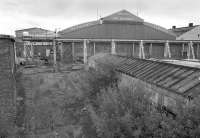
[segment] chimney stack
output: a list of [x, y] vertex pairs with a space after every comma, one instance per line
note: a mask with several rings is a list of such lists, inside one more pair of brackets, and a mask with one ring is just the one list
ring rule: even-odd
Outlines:
[[189, 23], [189, 27], [193, 27], [193, 23]]
[[172, 26], [172, 29], [176, 29], [176, 26]]

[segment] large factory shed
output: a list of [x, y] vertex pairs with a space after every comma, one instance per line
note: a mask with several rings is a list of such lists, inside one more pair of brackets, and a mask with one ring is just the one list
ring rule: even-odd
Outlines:
[[[60, 39], [63, 43], [63, 55], [66, 56], [62, 59], [70, 59], [83, 58], [84, 48], [84, 40], [86, 40], [87, 50], [87, 57], [88, 57], [97, 53], [112, 53], [112, 44], [116, 47], [114, 51], [123, 55], [132, 56], [134, 50], [133, 47], [133, 42], [127, 40], [164, 40], [162, 41], [169, 40], [175, 40], [175, 35], [169, 32], [168, 30], [157, 25], [146, 22], [141, 18], [125, 10], [123, 10], [118, 12], [100, 19], [99, 20], [81, 24], [76, 26], [71, 27], [59, 32]], [[139, 43], [135, 43], [135, 51], [139, 51]], [[161, 44], [155, 44], [156, 46]], [[162, 45], [163, 48], [163, 44]]]
[[168, 31], [168, 30], [156, 25], [146, 22], [142, 19], [140, 17], [136, 16], [129, 12], [125, 10], [123, 10], [108, 16], [104, 17], [99, 20], [86, 23], [71, 27], [64, 30], [60, 32], [61, 36], [61, 38], [72, 39], [119, 39], [144, 40], [175, 40], [175, 36], [169, 32]]

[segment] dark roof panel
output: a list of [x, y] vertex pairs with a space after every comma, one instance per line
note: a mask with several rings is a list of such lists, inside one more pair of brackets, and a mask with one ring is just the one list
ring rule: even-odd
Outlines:
[[126, 74], [139, 79], [148, 83], [150, 83], [160, 87], [164, 88], [173, 92], [175, 92], [184, 96], [185, 94], [186, 96], [189, 91], [189, 90], [196, 86], [200, 84], [200, 79], [199, 81], [200, 73], [200, 69], [196, 68], [189, 67], [167, 63], [155, 61], [133, 58], [127, 58], [127, 64], [125, 61], [119, 65], [115, 70]]

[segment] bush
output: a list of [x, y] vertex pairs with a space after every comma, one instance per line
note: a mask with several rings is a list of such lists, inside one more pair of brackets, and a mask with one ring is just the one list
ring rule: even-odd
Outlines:
[[[200, 137], [200, 110], [199, 108], [200, 102], [197, 100], [195, 104], [193, 104], [197, 106], [185, 107], [179, 114], [175, 119], [158, 110], [155, 107], [148, 98], [148, 93], [139, 89], [134, 89], [134, 91], [127, 88], [119, 88], [112, 84], [116, 79], [116, 75], [104, 75], [93, 72], [94, 80], [91, 81], [91, 85], [93, 89], [87, 95], [90, 102], [86, 104], [87, 112], [87, 117], [90, 123], [90, 126], [93, 131], [95, 131], [96, 137], [105, 138], [124, 138], [139, 137], [143, 138], [152, 137], [173, 138], [179, 137], [183, 138], [194, 137]], [[83, 129], [87, 126], [83, 125]], [[87, 136], [87, 132], [85, 135]]]

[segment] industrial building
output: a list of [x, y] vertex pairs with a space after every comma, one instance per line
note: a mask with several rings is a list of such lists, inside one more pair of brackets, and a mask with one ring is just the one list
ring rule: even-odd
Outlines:
[[[145, 21], [141, 18], [125, 10], [120, 11], [95, 21], [85, 23], [68, 28], [58, 32], [58, 35], [54, 34], [48, 37], [41, 36], [37, 37], [29, 35], [29, 37], [23, 37], [24, 47], [19, 51], [23, 52], [24, 57], [31, 57], [37, 56], [48, 57], [50, 53], [54, 53], [54, 61], [60, 61], [66, 64], [75, 62], [79, 61], [80, 62], [87, 63], [87, 59], [91, 56], [95, 55], [99, 53], [110, 53], [118, 55], [130, 57], [134, 57], [146, 59], [200, 59], [199, 51], [200, 41], [176, 40], [176, 35], [171, 31], [157, 25], [149, 23]], [[35, 29], [40, 31], [44, 34], [45, 31], [40, 29]]]
[[61, 36], [61, 38], [70, 39], [124, 39], [129, 40], [127, 39], [136, 40], [175, 40], [175, 36], [166, 29], [157, 25], [146, 22], [141, 18], [125, 10], [123, 10], [102, 18], [96, 21], [85, 23], [65, 29], [60, 32]]
[[[16, 30], [15, 32], [16, 38], [15, 37], [16, 43], [16, 51], [17, 57], [30, 58], [36, 56], [44, 57], [49, 55], [51, 49], [52, 51], [53, 41], [53, 40], [56, 36], [55, 32], [48, 30], [40, 28], [35, 27], [33, 28], [29, 28], [20, 30]], [[25, 40], [29, 38], [36, 40], [33, 42], [27, 41]]]
[[[83, 40], [87, 39], [90, 40], [86, 42], [88, 46], [87, 51], [87, 57], [97, 53], [108, 53], [112, 52], [111, 40], [115, 43], [117, 52], [124, 55], [131, 56], [133, 51], [132, 47], [133, 43], [126, 40], [175, 40], [175, 35], [171, 33], [166, 29], [157, 25], [146, 22], [141, 18], [125, 10], [123, 10], [102, 18], [96, 21], [85, 23], [68, 28], [59, 32], [60, 36], [60, 41], [62, 41], [64, 47], [63, 52], [65, 56], [68, 54], [68, 57], [63, 58], [72, 59], [83, 58]], [[71, 50], [72, 55], [69, 54]], [[140, 44], [137, 43], [136, 46]]]

